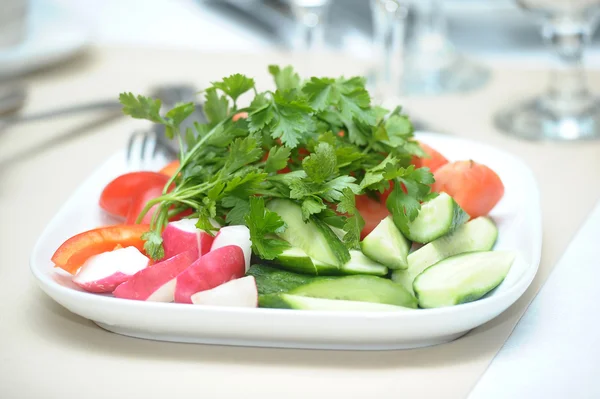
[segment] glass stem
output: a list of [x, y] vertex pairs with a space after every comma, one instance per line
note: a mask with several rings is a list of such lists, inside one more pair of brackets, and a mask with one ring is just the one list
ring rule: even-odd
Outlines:
[[591, 105], [592, 97], [587, 87], [586, 80], [582, 65], [584, 47], [589, 37], [589, 32], [580, 25], [572, 24], [559, 24], [554, 21], [543, 27], [543, 36], [558, 56], [558, 64], [551, 72], [549, 86], [547, 94], [549, 105], [553, 110], [570, 114], [583, 112]]

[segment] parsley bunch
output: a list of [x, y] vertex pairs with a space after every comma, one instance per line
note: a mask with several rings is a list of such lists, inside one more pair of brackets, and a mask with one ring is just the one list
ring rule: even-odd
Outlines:
[[[158, 205], [151, 222], [151, 230], [144, 236], [146, 251], [155, 261], [164, 257], [161, 234], [170, 217], [190, 208], [198, 220], [197, 227], [210, 232], [216, 231], [215, 225], [244, 224], [249, 227], [254, 252], [263, 259], [273, 259], [289, 245], [274, 236], [287, 227], [280, 217], [264, 206], [272, 198], [289, 198], [300, 205], [304, 219], [317, 218], [329, 225], [344, 230], [343, 240], [348, 248], [357, 248], [364, 221], [355, 206], [355, 195], [382, 193], [394, 185], [386, 204], [398, 227], [404, 231], [418, 214], [421, 202], [431, 198], [430, 185], [434, 178], [427, 168], [416, 169], [409, 163], [413, 155], [424, 156], [423, 152], [413, 137], [413, 128], [409, 119], [397, 108], [392, 111], [373, 106], [363, 78], [311, 78], [304, 82], [291, 67], [270, 66], [269, 71], [274, 79], [276, 90], [259, 92], [253, 79], [240, 74], [232, 75], [212, 84], [205, 92], [204, 110], [208, 123], [195, 123], [194, 128], [181, 131], [180, 124], [194, 111], [194, 103], [179, 104], [162, 115], [160, 101], [129, 93], [120, 94], [124, 114], [165, 125], [168, 137], [179, 139], [181, 149], [179, 169], [167, 184], [161, 196], [148, 202], [138, 221], [154, 206]], [[239, 104], [241, 97], [251, 97], [243, 108]], [[246, 114], [246, 118], [233, 117]]]

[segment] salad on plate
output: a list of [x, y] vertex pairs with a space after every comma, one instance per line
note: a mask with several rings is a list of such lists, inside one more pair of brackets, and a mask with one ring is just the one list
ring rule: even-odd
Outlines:
[[494, 250], [499, 230], [488, 214], [504, 196], [504, 185], [496, 173], [486, 166], [468, 159], [450, 162], [442, 155], [443, 148], [433, 148], [416, 140], [410, 119], [398, 108], [391, 110], [372, 104], [363, 77], [313, 77], [305, 81], [289, 66], [284, 68], [269, 66], [276, 90], [260, 91], [252, 78], [239, 74], [226, 77], [205, 89], [203, 106], [207, 122], [182, 131], [181, 125], [193, 112], [195, 103], [184, 103], [164, 111], [159, 100], [124, 92], [119, 96], [125, 115], [163, 125], [167, 136], [179, 143], [180, 157], [157, 171], [145, 170], [121, 174], [105, 186], [97, 206], [121, 222], [78, 233], [61, 244], [52, 255], [53, 265], [72, 276], [72, 282], [91, 295], [107, 295], [119, 300], [155, 301], [199, 305], [345, 311], [403, 311], [454, 306], [484, 298], [503, 281], [515, 260], [516, 252]]

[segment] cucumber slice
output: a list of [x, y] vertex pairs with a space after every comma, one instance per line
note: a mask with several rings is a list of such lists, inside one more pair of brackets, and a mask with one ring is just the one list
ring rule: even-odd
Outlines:
[[[451, 306], [478, 300], [500, 284], [505, 278], [515, 259], [515, 253], [510, 251], [484, 251], [480, 252], [472, 252], [453, 256], [439, 262], [428, 268], [415, 279], [413, 286], [419, 302], [419, 306], [423, 308], [433, 308]], [[301, 285], [298, 289], [305, 287]]]
[[330, 311], [409, 311], [413, 310], [404, 307], [385, 304], [343, 300], [337, 300], [317, 298], [287, 294], [273, 294], [259, 297], [259, 302], [261, 307], [290, 309], [305, 310]]
[[357, 250], [349, 250], [351, 257], [350, 261], [342, 266], [340, 270], [345, 274], [361, 274], [379, 276], [386, 276], [389, 271], [387, 267], [380, 264], [376, 262], [364, 255], [361, 251]]
[[453, 231], [468, 220], [469, 216], [456, 202], [452, 197], [445, 193], [440, 193], [437, 197], [423, 204], [419, 213], [415, 220], [408, 223], [407, 227], [402, 229], [403, 234], [410, 240], [420, 243], [427, 243], [432, 241]]
[[317, 277], [289, 272], [265, 265], [252, 265], [249, 269], [246, 275], [254, 276], [259, 294], [264, 295], [276, 293], [287, 292], [301, 286], [308, 284], [316, 279]]
[[478, 217], [457, 228], [454, 232], [439, 238], [429, 243], [408, 255], [408, 269], [394, 271], [392, 275], [392, 280], [402, 285], [413, 293], [413, 280], [428, 267], [448, 257], [467, 252], [480, 251], [488, 251], [492, 249], [497, 239], [498, 234], [498, 230], [494, 222], [489, 217]]
[[287, 225], [287, 228], [279, 236], [290, 243], [293, 247], [298, 247], [304, 251], [312, 258], [329, 265], [335, 266], [339, 268], [350, 260], [350, 255], [348, 250], [339, 238], [332, 231], [327, 224], [317, 218], [312, 217], [306, 222], [303, 221], [301, 207], [290, 200], [277, 199], [270, 201], [267, 205], [268, 209], [278, 214]]
[[373, 261], [357, 250], [350, 250], [351, 260], [339, 268], [332, 266], [311, 258], [301, 249], [296, 247], [292, 247], [282, 252], [274, 261], [276, 265], [290, 271], [318, 276], [319, 275], [346, 275], [361, 274], [381, 276], [386, 276], [388, 273], [388, 268]]
[[408, 267], [407, 256], [411, 245], [402, 234], [395, 225], [391, 217], [389, 216], [384, 219], [365, 237], [361, 243], [361, 248], [364, 255], [377, 262], [392, 269], [405, 269]]
[[289, 294], [321, 298], [379, 303], [401, 306], [411, 308], [417, 308], [417, 299], [403, 287], [387, 279], [374, 276], [355, 275], [324, 280], [317, 280], [289, 291]]
[[274, 261], [274, 263], [282, 268], [290, 271], [312, 275], [323, 275], [340, 274], [336, 273], [340, 270], [338, 267], [321, 262], [308, 256], [306, 252], [296, 246], [283, 251], [280, 255], [278, 255]]

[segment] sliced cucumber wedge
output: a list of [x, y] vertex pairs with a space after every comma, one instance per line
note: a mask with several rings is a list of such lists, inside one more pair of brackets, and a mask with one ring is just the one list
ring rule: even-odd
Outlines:
[[351, 257], [350, 261], [342, 266], [340, 270], [344, 274], [361, 274], [379, 276], [386, 276], [389, 271], [387, 267], [374, 261], [358, 250], [349, 250]]
[[281, 268], [295, 272], [318, 276], [319, 275], [332, 275], [339, 274], [340, 268], [319, 261], [308, 256], [306, 252], [300, 248], [296, 247], [292, 247], [283, 251], [280, 255], [278, 255], [274, 261], [275, 264]]
[[310, 257], [301, 248], [293, 247], [282, 252], [274, 261], [275, 265], [284, 269], [295, 272], [319, 276], [351, 275], [358, 274], [385, 276], [388, 274], [388, 268], [370, 259], [357, 250], [350, 250], [350, 260], [339, 268], [324, 263]]
[[433, 308], [450, 306], [475, 301], [479, 299], [495, 288], [504, 280], [514, 261], [516, 254], [510, 251], [485, 251], [481, 252], [472, 252], [453, 256], [439, 262], [428, 268], [415, 279], [413, 286], [421, 308]]
[[379, 303], [414, 308], [418, 307], [416, 298], [403, 287], [389, 280], [380, 277], [372, 276], [357, 275], [355, 276], [350, 276], [313, 281], [305, 285], [298, 287], [288, 292], [289, 294], [321, 298]]
[[355, 301], [326, 299], [287, 294], [275, 294], [271, 295], [266, 295], [259, 298], [260, 307], [304, 310], [331, 311], [413, 311], [404, 307], [385, 304]]
[[361, 242], [361, 248], [364, 255], [377, 262], [391, 269], [404, 269], [408, 268], [407, 257], [411, 245], [402, 234], [395, 225], [391, 217], [389, 215], [379, 223]]
[[498, 230], [494, 222], [489, 217], [478, 217], [457, 228], [454, 232], [439, 238], [429, 243], [408, 255], [408, 269], [394, 271], [392, 275], [392, 280], [402, 285], [411, 292], [413, 292], [413, 280], [428, 267], [448, 257], [468, 252], [479, 251], [488, 251], [492, 249], [497, 239], [498, 234]]
[[246, 275], [254, 276], [257, 286], [258, 294], [263, 295], [278, 293], [287, 292], [301, 286], [308, 284], [316, 279], [315, 277], [304, 274], [299, 274], [264, 265], [252, 265], [247, 272]]
[[329, 265], [331, 265], [339, 268], [350, 260], [350, 256], [349, 251], [327, 224], [312, 216], [307, 222], [303, 222], [301, 207], [290, 200], [277, 199], [270, 201], [267, 205], [268, 209], [278, 214], [287, 225], [287, 227], [283, 233], [279, 234], [280, 237], [287, 241], [293, 246], [301, 249], [312, 258]]
[[405, 229], [404, 227], [402, 232], [408, 239], [418, 243], [428, 243], [453, 231], [468, 220], [469, 216], [456, 202], [452, 197], [445, 193], [440, 193], [437, 197], [423, 204], [417, 218], [411, 222], [410, 221]]

